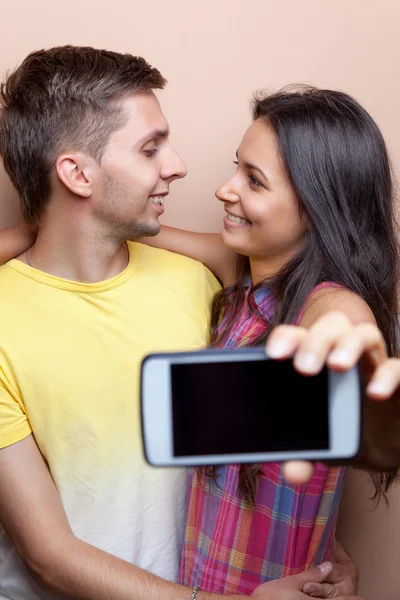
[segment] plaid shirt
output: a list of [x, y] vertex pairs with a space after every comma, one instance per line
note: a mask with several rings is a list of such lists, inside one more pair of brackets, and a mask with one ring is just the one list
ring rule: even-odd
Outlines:
[[[256, 498], [254, 507], [249, 505], [238, 491], [239, 465], [220, 466], [217, 485], [193, 469], [189, 471], [188, 487], [187, 524], [179, 577], [180, 583], [193, 587], [198, 584], [202, 590], [222, 594], [233, 593], [249, 595], [260, 583], [298, 573], [315, 564], [319, 564], [330, 557], [336, 524], [339, 503], [344, 481], [345, 469], [317, 464], [313, 476], [307, 485], [291, 485], [283, 481], [280, 463], [264, 463], [261, 467]], [[270, 291], [258, 289], [251, 298], [248, 289], [245, 301], [228, 336], [221, 342], [223, 347], [232, 348], [247, 345], [265, 330], [265, 322], [249, 310], [249, 301], [254, 302], [263, 316], [269, 320], [274, 310], [274, 298]], [[335, 285], [327, 283], [315, 288], [313, 292], [326, 285]]]

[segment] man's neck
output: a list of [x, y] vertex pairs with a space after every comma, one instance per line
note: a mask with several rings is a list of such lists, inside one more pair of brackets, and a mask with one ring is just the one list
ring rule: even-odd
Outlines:
[[129, 252], [125, 243], [113, 239], [102, 231], [96, 231], [95, 226], [87, 227], [84, 223], [69, 222], [66, 218], [61, 226], [54, 222], [45, 224], [40, 228], [35, 244], [29, 249], [28, 253], [21, 255], [20, 260], [39, 270], [64, 279], [86, 283], [94, 283], [107, 280], [118, 275], [127, 267], [129, 260]]

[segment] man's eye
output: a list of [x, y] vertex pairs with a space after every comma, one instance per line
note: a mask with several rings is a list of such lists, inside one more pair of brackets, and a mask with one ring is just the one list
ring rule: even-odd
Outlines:
[[157, 149], [156, 148], [152, 149], [144, 150], [144, 154], [148, 157], [152, 157], [153, 156], [157, 153]]

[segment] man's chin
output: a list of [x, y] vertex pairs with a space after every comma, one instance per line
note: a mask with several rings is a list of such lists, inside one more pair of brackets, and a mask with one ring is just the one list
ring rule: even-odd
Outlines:
[[131, 227], [127, 234], [126, 240], [135, 241], [141, 238], [151, 237], [155, 237], [160, 233], [161, 227], [160, 223], [157, 221], [156, 223], [136, 224]]
[[158, 235], [160, 233], [161, 229], [161, 224], [157, 221], [157, 222], [152, 224], [147, 228], [145, 233], [143, 233], [143, 237], [154, 237]]
[[158, 235], [160, 233], [161, 229], [161, 225], [158, 223], [157, 227], [155, 227], [152, 231], [148, 233], [148, 237], [154, 237]]

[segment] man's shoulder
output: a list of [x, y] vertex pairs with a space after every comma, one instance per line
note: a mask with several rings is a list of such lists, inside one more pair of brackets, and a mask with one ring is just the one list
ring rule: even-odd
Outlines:
[[4, 293], [5, 290], [12, 292], [12, 290], [20, 287], [22, 283], [23, 277], [22, 279], [14, 269], [13, 264], [15, 263], [15, 259], [7, 263], [0, 266], [0, 300], [8, 300]]
[[29, 300], [29, 292], [23, 285], [23, 278], [11, 267], [6, 264], [0, 266], [0, 330], [2, 333], [2, 340], [9, 339], [19, 322], [20, 315], [24, 313], [24, 308]]
[[153, 274], [159, 273], [167, 276], [173, 274], [179, 277], [198, 277], [199, 279], [208, 281], [217, 288], [219, 287], [218, 281], [208, 268], [198, 261], [189, 257], [166, 250], [149, 246], [136, 242], [127, 242], [135, 259], [139, 262], [139, 265], [151, 270]]
[[184, 266], [189, 269], [197, 270], [200, 267], [206, 268], [200, 262], [182, 255], [163, 249], [150, 246], [137, 242], [128, 242], [128, 246], [133, 254], [134, 258], [148, 261], [155, 264], [160, 263], [165, 264], [169, 264], [173, 267], [178, 266]]

